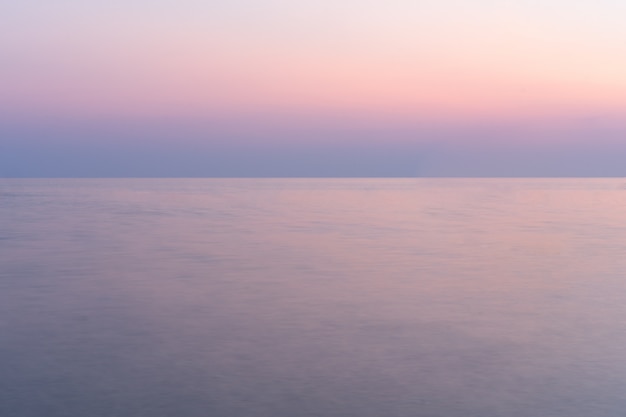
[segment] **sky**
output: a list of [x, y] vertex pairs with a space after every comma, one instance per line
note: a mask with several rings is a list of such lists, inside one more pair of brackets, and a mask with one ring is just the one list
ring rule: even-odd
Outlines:
[[0, 3], [0, 177], [250, 177], [581, 176], [626, 176], [626, 3], [622, 0], [318, 0], [314, 1], [282, 0], [24, 0]]

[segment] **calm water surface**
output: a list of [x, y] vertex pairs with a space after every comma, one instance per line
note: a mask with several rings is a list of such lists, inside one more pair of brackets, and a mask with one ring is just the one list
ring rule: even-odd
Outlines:
[[10, 417], [472, 417], [622, 417], [626, 411], [626, 180], [613, 179], [371, 179], [15, 180], [0, 180], [0, 415]]

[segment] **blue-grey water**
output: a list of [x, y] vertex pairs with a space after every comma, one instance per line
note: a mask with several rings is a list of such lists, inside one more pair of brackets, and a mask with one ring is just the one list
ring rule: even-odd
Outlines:
[[76, 179], [0, 179], [0, 416], [13, 417], [532, 417], [622, 417], [626, 412], [626, 180], [616, 179]]

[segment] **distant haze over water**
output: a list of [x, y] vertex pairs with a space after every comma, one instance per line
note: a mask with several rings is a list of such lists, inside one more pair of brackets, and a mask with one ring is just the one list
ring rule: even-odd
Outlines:
[[621, 417], [626, 409], [626, 222], [626, 181], [621, 179], [0, 179], [0, 415], [10, 417], [331, 417]]

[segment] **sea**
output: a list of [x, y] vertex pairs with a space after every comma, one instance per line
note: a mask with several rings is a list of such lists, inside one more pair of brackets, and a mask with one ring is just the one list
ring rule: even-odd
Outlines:
[[626, 180], [570, 178], [448, 179], [438, 178], [374, 179], [0, 179], [0, 417], [623, 417], [626, 413]]

